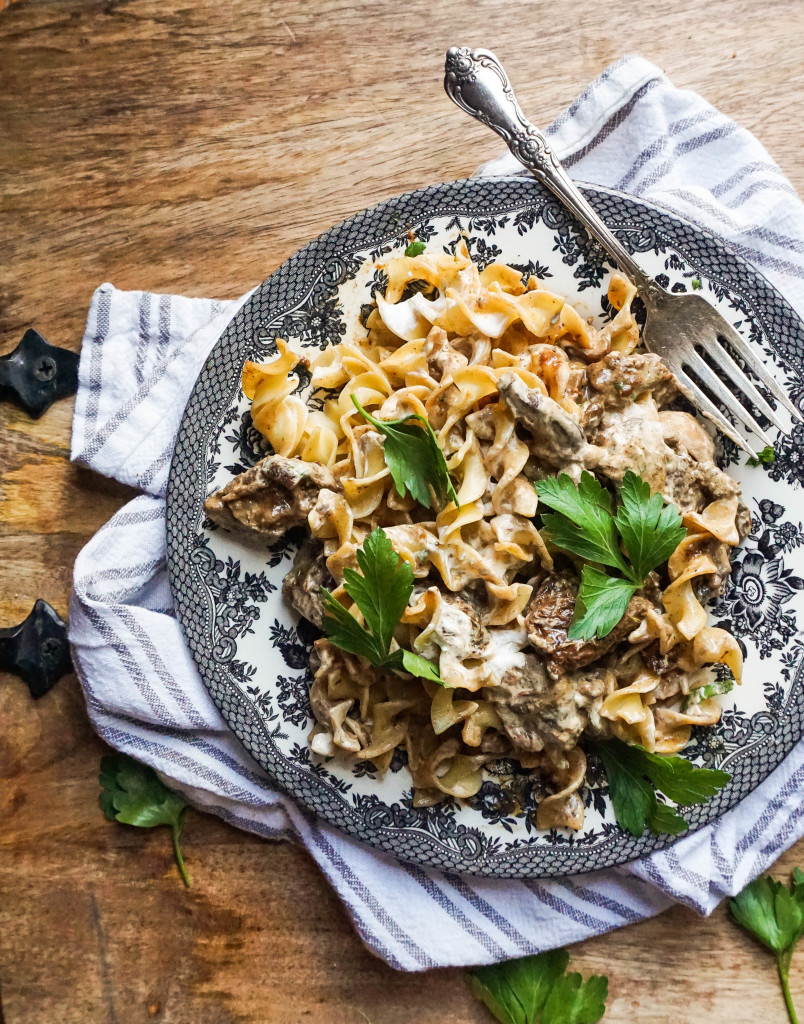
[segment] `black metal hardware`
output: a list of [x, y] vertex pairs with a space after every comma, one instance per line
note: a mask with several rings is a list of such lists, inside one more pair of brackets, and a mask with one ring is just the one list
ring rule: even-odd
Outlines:
[[74, 394], [77, 390], [79, 357], [76, 353], [51, 345], [33, 328], [26, 331], [17, 347], [10, 353], [0, 358], [0, 397], [14, 400], [33, 418], [39, 418], [55, 400]]
[[37, 699], [45, 695], [61, 677], [73, 670], [67, 636], [67, 625], [49, 604], [39, 598], [26, 619], [15, 627], [0, 629], [0, 670], [15, 673], [25, 681], [33, 698]]

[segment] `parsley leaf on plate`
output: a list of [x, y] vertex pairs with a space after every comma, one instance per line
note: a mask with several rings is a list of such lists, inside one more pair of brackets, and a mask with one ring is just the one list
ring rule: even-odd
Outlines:
[[789, 974], [793, 952], [804, 931], [804, 875], [799, 868], [795, 868], [792, 875], [790, 888], [766, 875], [756, 878], [729, 902], [729, 909], [736, 922], [775, 954], [778, 974], [791, 1024], [799, 1024], [789, 986]]
[[[629, 756], [630, 747], [619, 741], [614, 740], [592, 745], [591, 751], [599, 756], [605, 767], [609, 786], [609, 791], [616, 820], [626, 830], [636, 837], [642, 836], [646, 827], [658, 834], [662, 833], [675, 834], [684, 830], [687, 822], [657, 800], [654, 789], [641, 770], [639, 762]], [[665, 813], [658, 809], [665, 806]]]
[[747, 466], [756, 467], [762, 464], [766, 465], [774, 463], [775, 457], [775, 451], [772, 445], [768, 445], [758, 452], [754, 456], [747, 459]]
[[152, 827], [164, 825], [170, 828], [176, 862], [185, 886], [189, 887], [190, 883], [179, 844], [180, 837], [188, 805], [180, 795], [166, 787], [151, 768], [126, 755], [116, 754], [102, 757], [99, 779], [101, 786], [99, 801], [107, 819], [139, 827]]
[[567, 474], [542, 480], [535, 484], [540, 502], [555, 510], [559, 515], [543, 515], [543, 520], [555, 544], [588, 560], [628, 572], [628, 567], [619, 548], [614, 518], [611, 513], [611, 497], [591, 473], [584, 471], [577, 486]]
[[660, 792], [678, 804], [704, 803], [724, 786], [731, 778], [730, 774], [721, 770], [700, 768], [683, 756], [665, 756], [649, 752], [641, 747], [628, 746], [629, 752], [636, 752], [643, 761], [644, 772]]
[[620, 493], [622, 503], [615, 517], [616, 526], [623, 541], [632, 569], [633, 578], [643, 582], [649, 573], [668, 559], [686, 534], [679, 511], [675, 505], [666, 504], [659, 493], [652, 495], [650, 485], [631, 470], [626, 470]]
[[653, 809], [648, 820], [648, 827], [651, 833], [658, 835], [676, 835], [688, 829], [688, 823], [684, 817], [676, 812], [673, 808], [666, 804], [656, 801], [656, 805]]
[[364, 658], [375, 667], [386, 667], [431, 680], [443, 685], [437, 666], [416, 654], [405, 650], [389, 651], [395, 631], [411, 596], [414, 578], [412, 569], [393, 549], [390, 539], [382, 529], [376, 528], [357, 550], [356, 555], [361, 574], [350, 568], [344, 570], [344, 589], [358, 607], [364, 619], [364, 626], [325, 588], [320, 588], [326, 612], [323, 625], [325, 634], [335, 645], [348, 652]]
[[568, 639], [573, 640], [587, 640], [597, 636], [605, 636], [616, 626], [625, 613], [629, 602], [638, 587], [630, 581], [611, 577], [589, 565], [583, 567], [581, 584], [576, 601], [575, 616], [568, 632]]
[[595, 975], [585, 980], [577, 973], [565, 974], [570, 954], [563, 948], [540, 954], [471, 970], [466, 977], [467, 985], [474, 995], [485, 1004], [500, 1024], [581, 1024], [594, 1024], [604, 1015], [607, 990], [607, 978]]
[[398, 556], [384, 531], [376, 528], [357, 549], [356, 556], [361, 575], [351, 568], [344, 569], [344, 586], [359, 608], [369, 629], [376, 639], [381, 649], [387, 652], [400, 619], [408, 603], [413, 586], [414, 578], [412, 567]]
[[334, 597], [328, 589], [322, 587], [321, 592], [326, 614], [325, 615], [323, 629], [330, 640], [343, 650], [368, 660], [372, 665], [379, 666], [384, 664], [388, 651], [382, 647], [375, 636], [367, 629]]
[[439, 674], [438, 667], [433, 663], [413, 652], [403, 649], [398, 649], [385, 660], [384, 664], [389, 667], [405, 671], [412, 675], [433, 681], [440, 684], [445, 685]]
[[458, 505], [458, 498], [450, 477], [445, 457], [432, 429], [424, 417], [415, 414], [395, 420], [378, 420], [365, 410], [353, 394], [352, 401], [364, 418], [384, 436], [384, 456], [397, 492], [404, 498], [409, 491], [413, 498], [425, 507], [431, 508], [433, 492], [440, 504], [445, 505], [448, 498]]
[[426, 243], [419, 240], [415, 240], [406, 247], [404, 254], [407, 257], [415, 257], [422, 254], [426, 248]]
[[655, 755], [638, 745], [627, 744], [615, 738], [602, 742], [594, 742], [589, 749], [600, 758], [606, 770], [613, 809], [618, 823], [636, 837], [642, 836], [646, 827], [656, 834], [676, 834], [688, 828], [688, 822], [673, 809], [657, 800], [656, 790], [680, 805], [704, 803], [727, 783], [731, 777], [727, 772], [697, 767], [684, 757]]
[[[649, 573], [667, 560], [686, 534], [678, 508], [665, 502], [660, 494], [652, 495], [649, 484], [629, 469], [624, 477], [621, 489], [622, 503], [614, 515], [610, 495], [588, 471], [584, 471], [577, 486], [566, 473], [535, 483], [540, 503], [554, 510], [553, 514], [543, 514], [542, 519], [552, 542], [558, 547], [595, 564], [584, 568], [569, 638], [586, 640], [607, 635], [621, 619], [633, 594], [644, 584]], [[605, 574], [598, 566], [604, 566], [622, 573], [620, 577]]]

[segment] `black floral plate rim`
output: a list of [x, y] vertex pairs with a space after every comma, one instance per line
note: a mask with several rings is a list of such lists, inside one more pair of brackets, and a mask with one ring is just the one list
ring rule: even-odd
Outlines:
[[[202, 679], [233, 733], [273, 782], [310, 811], [350, 835], [400, 859], [450, 872], [499, 877], [552, 877], [587, 872], [627, 862], [676, 842], [679, 837], [645, 835], [638, 839], [616, 828], [589, 848], [568, 839], [554, 847], [508, 844], [503, 848], [476, 829], [457, 823], [448, 815], [439, 822], [410, 808], [371, 797], [354, 806], [324, 777], [282, 756], [266, 725], [226, 671], [226, 658], [216, 654], [213, 630], [215, 610], [213, 597], [205, 586], [195, 558], [207, 485], [206, 453], [222, 415], [238, 392], [243, 359], [264, 349], [260, 329], [301, 305], [321, 280], [330, 287], [347, 274], [349, 254], [398, 239], [400, 228], [447, 216], [495, 216], [532, 208], [545, 223], [566, 223], [570, 216], [552, 195], [531, 178], [468, 178], [394, 196], [326, 231], [284, 262], [245, 302], [213, 348], [193, 388], [179, 428], [167, 490], [168, 571], [177, 614]], [[590, 201], [632, 252], [649, 252], [663, 242], [709, 281], [742, 299], [780, 356], [800, 369], [804, 363], [804, 330], [795, 312], [767, 280], [717, 236], [654, 204], [602, 186], [583, 186]], [[707, 804], [685, 809], [691, 832], [717, 819], [751, 792], [782, 762], [804, 731], [804, 657], [795, 665], [790, 692], [776, 714], [754, 714], [745, 743], [722, 760], [732, 774], [732, 781]]]

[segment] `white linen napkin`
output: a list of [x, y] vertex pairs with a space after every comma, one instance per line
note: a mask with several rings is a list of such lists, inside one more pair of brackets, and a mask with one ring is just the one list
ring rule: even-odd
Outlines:
[[[340, 895], [365, 945], [394, 967], [407, 970], [485, 963], [542, 951], [654, 915], [678, 900], [705, 915], [725, 896], [737, 892], [804, 832], [804, 745], [800, 745], [758, 789], [723, 819], [642, 860], [616, 869], [552, 881], [505, 881], [453, 876], [400, 863], [359, 844], [303, 811], [278, 792], [226, 727], [201, 682], [174, 614], [165, 565], [165, 487], [175, 435], [188, 394], [208, 353], [242, 300], [224, 302], [120, 291], [104, 283], [93, 297], [82, 348], [72, 442], [72, 459], [144, 491], [120, 511], [83, 549], [76, 562], [69, 623], [74, 659], [93, 724], [105, 741], [154, 767], [197, 806], [260, 836], [302, 842]], [[677, 90], [655, 66], [638, 57], [627, 57], [607, 68], [548, 130], [553, 145], [576, 177], [650, 198], [715, 231], [770, 278], [800, 312], [804, 312], [804, 208], [787, 180], [756, 139], [693, 93]], [[519, 166], [507, 155], [480, 169], [483, 175], [516, 173]]]

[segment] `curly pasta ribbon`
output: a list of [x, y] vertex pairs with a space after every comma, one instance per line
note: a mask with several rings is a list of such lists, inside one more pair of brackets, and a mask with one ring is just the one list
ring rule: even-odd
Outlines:
[[656, 726], [656, 739], [655, 752], [663, 754], [673, 754], [682, 750], [689, 742], [693, 725], [701, 726], [714, 725], [719, 721], [722, 711], [720, 704], [715, 700], [707, 700], [696, 705], [688, 712], [682, 712], [667, 708], [657, 708], [654, 714]]
[[447, 598], [436, 588], [430, 588], [432, 595], [430, 606], [432, 610], [430, 620], [413, 642], [414, 651], [438, 662], [441, 678], [449, 680], [450, 686], [476, 692], [490, 681], [492, 674], [492, 665], [486, 660], [493, 652], [488, 638], [482, 635], [468, 613], [453, 600]]
[[454, 533], [458, 532], [465, 526], [483, 519], [484, 511], [481, 500], [487, 488], [488, 477], [477, 441], [474, 439], [460, 465], [462, 479], [457, 492], [458, 505], [451, 503], [438, 515], [436, 522], [440, 541], [445, 541]]
[[458, 273], [472, 266], [465, 242], [461, 242], [454, 255], [442, 254], [422, 254], [416, 257], [399, 257], [378, 263], [378, 267], [387, 273], [388, 281], [385, 298], [390, 303], [397, 303], [407, 285], [413, 281], [424, 281], [445, 290], [458, 280]]
[[652, 701], [653, 693], [660, 682], [660, 678], [652, 673], [646, 671], [641, 673], [630, 685], [616, 690], [603, 701], [600, 710], [600, 716], [609, 720], [616, 735], [627, 742], [636, 742], [653, 751], [655, 744], [655, 727], [653, 713], [649, 705]]
[[[668, 616], [675, 627], [684, 638], [690, 640], [706, 625], [706, 612], [692, 590], [691, 580], [699, 576], [716, 573], [717, 567], [709, 555], [702, 553], [694, 555], [685, 566], [675, 559], [675, 552], [668, 565], [672, 582], [663, 592], [662, 600]], [[674, 579], [674, 572], [681, 573]]]
[[631, 281], [619, 274], [613, 274], [608, 289], [608, 300], [618, 312], [615, 316], [601, 331], [601, 337], [607, 341], [611, 350], [630, 354], [639, 342], [639, 330], [630, 307], [637, 292], [636, 287]]
[[736, 523], [739, 500], [736, 495], [731, 497], [716, 500], [705, 508], [703, 512], [699, 513], [692, 511], [685, 512], [683, 519], [684, 524], [689, 530], [710, 535], [731, 546], [735, 546], [741, 542]]
[[[453, 252], [391, 257], [377, 264], [387, 277], [385, 293], [377, 291], [375, 307], [338, 343], [324, 349], [311, 361], [311, 410], [296, 392], [298, 356], [280, 339], [275, 360], [244, 364], [243, 389], [251, 400], [253, 423], [279, 454], [328, 467], [337, 483], [320, 489], [308, 517], [310, 532], [322, 542], [336, 597], [363, 621], [342, 586], [344, 568], [356, 566], [356, 549], [376, 526], [381, 526], [417, 581], [394, 641], [438, 664], [445, 687], [372, 666], [322, 640], [315, 645], [319, 662], [310, 694], [316, 720], [310, 740], [314, 752], [328, 757], [339, 751], [386, 771], [397, 748], [405, 746], [414, 783], [414, 806], [426, 806], [448, 795], [466, 799], [480, 789], [483, 763], [511, 753], [502, 714], [491, 698], [505, 673], [524, 664], [524, 616], [545, 569], [553, 572], [553, 557], [533, 522], [539, 499], [530, 480], [544, 470], [527, 432], [499, 393], [500, 378], [512, 374], [526, 386], [535, 408], [557, 407], [589, 431], [589, 376], [584, 365], [609, 352], [632, 353], [640, 335], [631, 308], [636, 288], [620, 274], [611, 275], [607, 297], [616, 314], [602, 329], [532, 277], [499, 262], [478, 271], [462, 238]], [[683, 516], [688, 535], [668, 560], [670, 582], [661, 595], [665, 611], [650, 607], [628, 638], [631, 653], [617, 655], [617, 673], [633, 682], [614, 690], [615, 668], [593, 696], [588, 718], [595, 728], [662, 753], [676, 752], [688, 742], [692, 726], [718, 720], [718, 700], [703, 701], [682, 713], [675, 704], [701, 665], [725, 663], [740, 682], [743, 657], [738, 643], [724, 630], [706, 626], [706, 613], [694, 590], [696, 578], [717, 574], [723, 546], [738, 544], [738, 497], [724, 497]], [[384, 437], [354, 408], [353, 397], [382, 420], [421, 416], [436, 433], [459, 500], [427, 511], [396, 491], [385, 458]], [[580, 828], [584, 806], [577, 792], [586, 771], [581, 748], [537, 753], [514, 752], [522, 765], [546, 771], [556, 791], [539, 802], [538, 828]], [[640, 402], [653, 408], [652, 428], [673, 446], [703, 461], [711, 459], [711, 440], [695, 421], [676, 412], [658, 412], [649, 393]], [[555, 680], [582, 693], [583, 672]], [[569, 450], [566, 471], [580, 471]], [[438, 587], [420, 582], [438, 575]]]
[[366, 518], [377, 509], [385, 493], [386, 481], [390, 474], [385, 462], [383, 446], [380, 436], [372, 430], [361, 431], [360, 437], [354, 439], [354, 476], [346, 477], [342, 480], [344, 494], [350, 506], [354, 519]]
[[461, 735], [464, 743], [471, 747], [479, 747], [485, 734], [490, 730], [502, 730], [502, 723], [498, 713], [490, 701], [478, 700], [476, 704], [476, 708], [465, 720]]
[[517, 583], [501, 586], [490, 582], [486, 582], [486, 593], [493, 601], [484, 618], [485, 623], [489, 626], [506, 626], [515, 621], [524, 611], [529, 601], [534, 588], [529, 584]]
[[282, 456], [289, 456], [295, 451], [302, 438], [308, 414], [307, 406], [301, 399], [291, 394], [298, 385], [298, 377], [291, 375], [291, 371], [298, 363], [301, 357], [292, 351], [283, 340], [277, 338], [278, 358], [262, 365], [247, 361], [243, 370], [243, 387], [246, 394], [252, 401], [251, 414], [255, 426], [267, 439], [276, 453]]
[[323, 488], [319, 493], [315, 505], [308, 515], [308, 524], [313, 535], [323, 540], [329, 540], [337, 538], [339, 549], [351, 539], [354, 520], [354, 514], [351, 506], [344, 495]]
[[705, 626], [693, 639], [693, 657], [696, 664], [700, 665], [716, 663], [724, 663], [730, 669], [735, 680], [739, 685], [742, 681], [743, 656], [742, 650], [736, 638], [722, 628]]
[[440, 735], [456, 724], [466, 719], [478, 710], [479, 705], [476, 701], [460, 700], [455, 700], [455, 689], [443, 687], [438, 690], [432, 700], [431, 707], [431, 720], [434, 733]]
[[628, 637], [629, 642], [636, 645], [655, 639], [659, 644], [659, 650], [662, 655], [667, 654], [682, 638], [666, 613], [660, 613], [655, 609], [651, 608], [637, 628]]
[[559, 791], [543, 799], [538, 805], [536, 822], [539, 829], [564, 828], [578, 829], [582, 827], [584, 818], [584, 805], [577, 792], [584, 780], [586, 772], [586, 757], [581, 748], [575, 747], [567, 753], [568, 766], [557, 774], [557, 781], [561, 787]]

